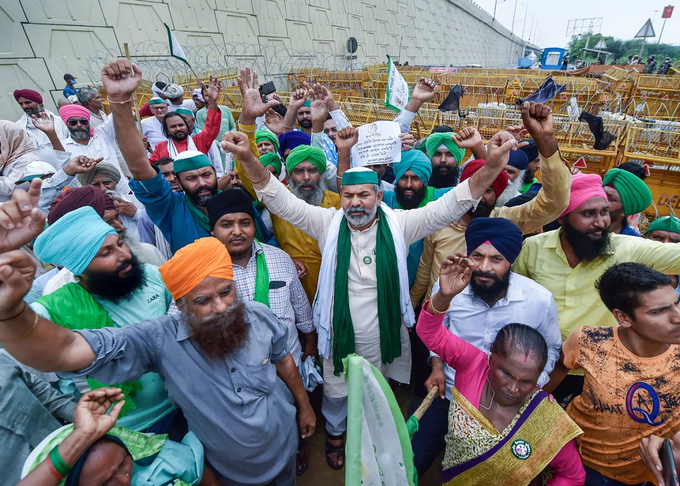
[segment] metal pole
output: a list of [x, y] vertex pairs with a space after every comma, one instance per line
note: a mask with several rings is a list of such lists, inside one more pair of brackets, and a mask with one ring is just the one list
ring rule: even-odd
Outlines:
[[511, 30], [511, 35], [514, 34], [515, 17], [516, 13], [517, 5], [518, 0], [515, 0], [515, 5], [513, 14], [513, 18]]
[[492, 22], [495, 21], [496, 10], [497, 6], [498, 0], [495, 0], [494, 8], [493, 19], [492, 17]]
[[641, 63], [642, 61], [643, 53], [646, 41], [646, 37], [643, 38], [643, 39], [641, 48], [639, 56], [640, 58]]
[[525, 14], [523, 22], [522, 39], [524, 39], [524, 35], [526, 27], [526, 21], [528, 10], [528, 6], [529, 5], [525, 4]]
[[664, 18], [664, 23], [663, 21], [662, 27], [657, 43], [658, 44], [660, 43], [661, 37], [663, 33], [665, 26], [665, 25], [667, 18]]

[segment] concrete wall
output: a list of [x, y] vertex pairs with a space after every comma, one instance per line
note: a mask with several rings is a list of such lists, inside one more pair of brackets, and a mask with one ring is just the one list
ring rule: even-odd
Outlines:
[[68, 72], [77, 77], [79, 85], [97, 83], [99, 79], [88, 79], [86, 67], [89, 56], [113, 57], [123, 55], [123, 42], [134, 46], [147, 41], [155, 41], [145, 46], [144, 55], [166, 55], [167, 37], [163, 23], [170, 25], [182, 46], [221, 45], [240, 42], [265, 49], [277, 49], [321, 51], [346, 65], [346, 41], [351, 35], [358, 39], [357, 64], [384, 63], [386, 53], [401, 62], [424, 65], [456, 65], [479, 64], [485, 67], [499, 67], [515, 61], [522, 52], [521, 41], [469, 0], [99, 0], [0, 0], [0, 118], [17, 120], [22, 113], [11, 95], [15, 88], [33, 88], [43, 93], [47, 108], [53, 110], [64, 86], [63, 74]]

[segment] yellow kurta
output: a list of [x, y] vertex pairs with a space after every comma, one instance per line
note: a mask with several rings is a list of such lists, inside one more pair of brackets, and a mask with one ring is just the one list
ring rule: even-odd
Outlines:
[[[570, 190], [572, 177], [568, 166], [558, 151], [547, 159], [541, 158], [541, 171], [543, 186], [536, 198], [522, 205], [514, 207], [500, 207], [493, 209], [490, 217], [509, 219], [518, 225], [523, 234], [530, 234], [559, 217], [569, 204]], [[414, 309], [421, 300], [430, 298], [432, 289], [439, 276], [442, 261], [448, 256], [458, 252], [466, 252], [465, 235], [466, 227], [458, 222], [454, 223], [424, 239], [424, 246], [415, 280], [410, 293]]]
[[[308, 274], [300, 280], [311, 304], [313, 303], [318, 283], [321, 261], [321, 252], [317, 241], [310, 236], [274, 214], [270, 213], [275, 236], [281, 247], [292, 259], [298, 260], [304, 264]], [[235, 159], [235, 171], [248, 192], [256, 199], [256, 195], [252, 184], [240, 162]], [[325, 191], [323, 200], [320, 207], [340, 209], [340, 196], [336, 193], [329, 191]], [[255, 125], [239, 125], [249, 138], [251, 150], [259, 157], [254, 133]]]

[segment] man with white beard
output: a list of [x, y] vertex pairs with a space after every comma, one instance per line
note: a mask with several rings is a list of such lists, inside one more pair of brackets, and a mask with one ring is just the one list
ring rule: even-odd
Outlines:
[[528, 164], [528, 157], [524, 151], [515, 151], [510, 154], [510, 158], [508, 164], [505, 169], [505, 171], [508, 176], [508, 185], [496, 202], [496, 207], [504, 206], [507, 202], [516, 197], [521, 195], [520, 190], [523, 184], [524, 177]]

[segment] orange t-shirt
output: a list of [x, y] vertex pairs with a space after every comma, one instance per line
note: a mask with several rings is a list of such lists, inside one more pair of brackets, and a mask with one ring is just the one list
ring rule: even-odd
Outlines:
[[680, 429], [680, 346], [672, 345], [664, 354], [651, 358], [642, 358], [635, 355], [622, 344], [619, 337], [619, 328], [586, 326], [576, 329], [563, 344], [564, 364], [571, 369], [582, 369], [584, 373], [583, 393], [572, 401], [566, 411], [584, 432], [579, 441], [584, 464], [612, 479], [630, 484], [654, 480], [653, 474], [642, 462], [638, 448], [642, 438], [653, 435], [670, 438]]

